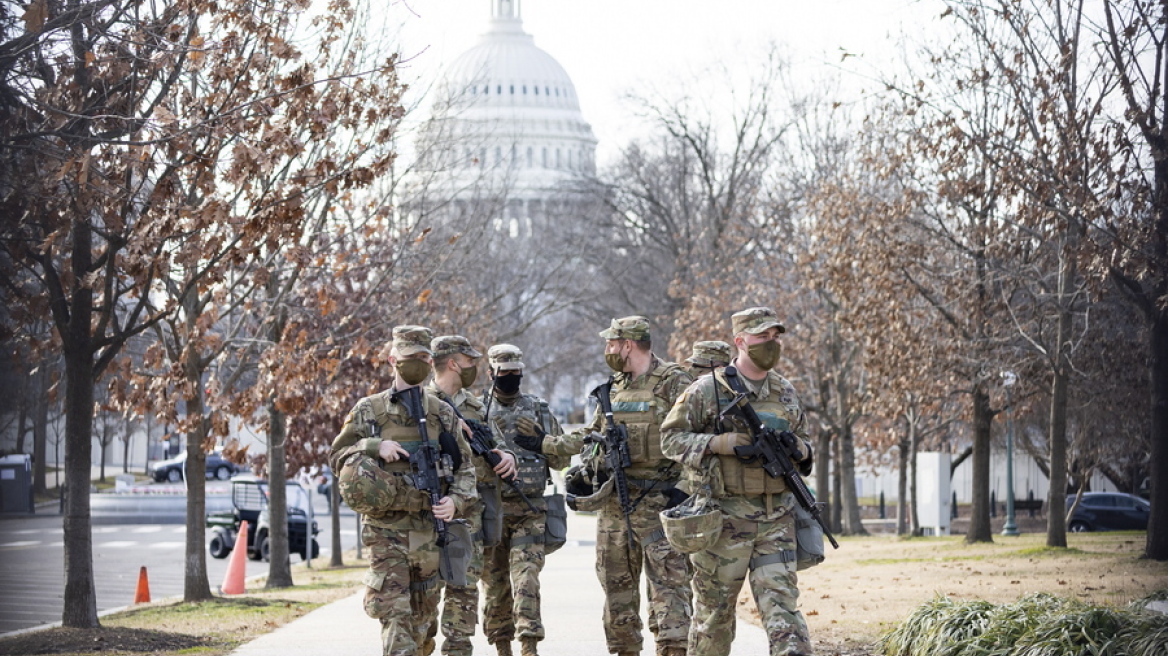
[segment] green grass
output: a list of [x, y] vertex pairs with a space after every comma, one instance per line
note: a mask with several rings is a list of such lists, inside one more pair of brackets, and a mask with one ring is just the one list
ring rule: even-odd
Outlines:
[[[916, 608], [908, 618], [881, 638], [879, 647], [884, 656], [1168, 656], [1168, 616], [1144, 610], [1144, 600], [1125, 607], [1099, 606], [1042, 593], [1025, 596], [1014, 603], [996, 605], [983, 601], [955, 601], [941, 595]], [[1168, 591], [1158, 591], [1153, 597], [1165, 595]]]

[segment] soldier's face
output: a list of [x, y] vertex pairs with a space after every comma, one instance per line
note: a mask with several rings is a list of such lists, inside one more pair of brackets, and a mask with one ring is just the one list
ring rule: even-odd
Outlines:
[[740, 351], [745, 351], [747, 347], [755, 344], [759, 344], [771, 341], [779, 342], [781, 333], [777, 327], [772, 327], [756, 334], [742, 332], [736, 338], [736, 344]]

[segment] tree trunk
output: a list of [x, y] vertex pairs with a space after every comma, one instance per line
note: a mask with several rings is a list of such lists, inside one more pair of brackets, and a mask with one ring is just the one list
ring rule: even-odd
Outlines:
[[132, 423], [129, 417], [125, 417], [123, 423], [124, 434], [123, 437], [123, 473], [129, 473], [129, 462], [132, 443]]
[[841, 437], [841, 481], [842, 497], [845, 513], [845, 535], [864, 535], [868, 534], [862, 523], [855, 482], [855, 458], [854, 435], [849, 424]]
[[1168, 561], [1168, 311], [1159, 306], [1155, 311], [1150, 331], [1151, 419], [1151, 458], [1149, 470], [1151, 511], [1147, 532], [1145, 557], [1159, 561]]
[[332, 480], [329, 486], [329, 503], [331, 522], [330, 538], [331, 550], [330, 567], [340, 567], [344, 565], [342, 552], [340, 514], [339, 508], [340, 504], [339, 488], [336, 482], [336, 474], [332, 473]]
[[[184, 368], [190, 394], [186, 400], [186, 412], [192, 428], [187, 434], [185, 473], [185, 483], [187, 492], [184, 586], [184, 602], [194, 602], [213, 599], [208, 580], [206, 557], [206, 454], [204, 448], [207, 432], [207, 422], [205, 416], [205, 392], [202, 382], [202, 370], [198, 349], [188, 343], [184, 353]], [[183, 301], [187, 305], [188, 339], [195, 333], [195, 322], [198, 315], [190, 306], [190, 301]]]
[[[94, 382], [95, 368], [92, 332], [93, 292], [77, 280], [74, 284], [66, 325], [62, 326], [58, 315], [58, 329], [61, 335], [65, 361], [66, 390], [65, 409], [66, 420], [65, 491], [63, 529], [65, 565], [65, 584], [62, 626], [72, 628], [95, 628], [99, 627], [93, 569], [90, 506], [90, 488], [94, 409]], [[90, 228], [82, 219], [73, 222], [73, 271], [90, 270], [92, 252], [92, 236]]]
[[33, 424], [33, 485], [34, 493], [41, 494], [47, 493], [47, 442], [49, 407], [48, 382], [50, 377], [43, 363], [37, 375], [37, 383], [36, 388], [41, 392], [34, 401]]
[[100, 469], [99, 481], [103, 483], [106, 481], [106, 473], [105, 475], [109, 439], [108, 430], [109, 432], [108, 418], [103, 411], [99, 441]]
[[835, 525], [833, 519], [836, 515], [832, 502], [833, 496], [831, 492], [831, 453], [832, 443], [830, 431], [821, 428], [818, 432], [817, 443], [815, 451], [815, 483], [817, 502], [823, 504], [822, 509], [824, 515], [824, 524], [830, 527]]
[[[267, 589], [291, 587], [294, 583], [291, 576], [288, 531], [286, 487], [285, 482], [287, 478], [285, 453], [286, 433], [286, 415], [277, 409], [274, 400], [268, 404], [269, 428], [268, 459], [270, 530], [268, 537], [270, 541], [270, 555], [269, 574], [266, 585]], [[309, 529], [308, 548], [311, 548], [311, 532]]]
[[914, 429], [910, 434], [910, 442], [909, 457], [910, 471], [908, 476], [910, 507], [910, 517], [911, 535], [920, 537], [923, 533], [919, 516], [917, 497], [918, 464], [917, 459], [920, 443], [920, 433]]
[[832, 495], [831, 499], [832, 509], [831, 517], [832, 521], [832, 532], [837, 535], [843, 535], [843, 522], [841, 469], [842, 455], [842, 440], [837, 438], [833, 442], [833, 458], [836, 464], [832, 469]]
[[29, 406], [30, 400], [27, 392], [21, 392], [18, 398], [18, 416], [15, 446], [15, 453], [20, 454], [24, 453], [25, 437], [28, 430]]
[[1049, 436], [1050, 481], [1047, 503], [1047, 534], [1046, 545], [1052, 547], [1067, 547], [1066, 524], [1067, 456], [1066, 417], [1070, 366], [1068, 359], [1071, 339], [1072, 319], [1070, 308], [1065, 306], [1065, 299], [1070, 295], [1077, 269], [1072, 261], [1063, 263], [1059, 281], [1060, 314], [1057, 331], [1052, 374]]
[[993, 413], [990, 408], [989, 397], [980, 381], [973, 391], [973, 446], [972, 465], [973, 469], [972, 484], [972, 504], [969, 530], [965, 539], [966, 543], [993, 542], [990, 520], [990, 484], [990, 430]]
[[898, 474], [897, 487], [898, 499], [896, 525], [896, 536], [909, 534], [908, 519], [908, 474], [911, 443], [911, 423], [908, 423], [908, 433], [898, 443]]

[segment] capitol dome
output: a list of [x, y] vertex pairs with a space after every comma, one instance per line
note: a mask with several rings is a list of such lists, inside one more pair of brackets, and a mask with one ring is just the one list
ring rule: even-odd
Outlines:
[[475, 45], [452, 61], [445, 69], [434, 108], [435, 125], [440, 126], [434, 143], [441, 143], [441, 155], [431, 159], [433, 170], [444, 171], [459, 190], [484, 188], [473, 179], [489, 177], [493, 189], [505, 185], [510, 200], [537, 200], [562, 191], [573, 183], [594, 176], [596, 139], [581, 112], [574, 85], [565, 70], [552, 56], [535, 45], [534, 38], [523, 29], [518, 0], [491, 0], [491, 18], [488, 28]]

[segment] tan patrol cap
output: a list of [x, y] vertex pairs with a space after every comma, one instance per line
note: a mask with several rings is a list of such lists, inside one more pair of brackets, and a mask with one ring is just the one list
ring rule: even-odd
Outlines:
[[734, 334], [745, 332], [752, 334], [760, 333], [772, 327], [777, 327], [779, 333], [785, 333], [785, 327], [779, 322], [775, 311], [767, 307], [754, 307], [732, 314], [732, 326]]
[[723, 366], [729, 363], [731, 359], [731, 346], [724, 341], [700, 341], [693, 344], [691, 357], [684, 360], [690, 364], [701, 367]]
[[403, 325], [394, 327], [393, 332], [392, 348], [401, 356], [406, 356], [421, 353], [432, 354], [430, 347], [432, 336], [431, 330], [423, 326], [411, 325]]
[[494, 371], [519, 371], [523, 370], [525, 366], [522, 360], [523, 353], [518, 347], [510, 344], [498, 344], [488, 348], [488, 359], [490, 368]]
[[642, 316], [630, 316], [618, 319], [613, 319], [609, 328], [599, 333], [599, 336], [607, 340], [616, 339], [624, 339], [638, 341], [650, 340], [649, 320]]
[[463, 354], [473, 358], [479, 358], [483, 355], [473, 348], [466, 337], [459, 335], [446, 335], [437, 337], [431, 341], [430, 346], [434, 356], [437, 357], [455, 354]]

